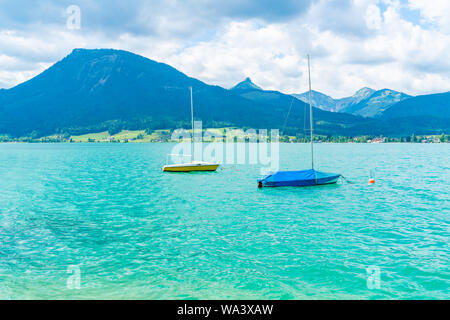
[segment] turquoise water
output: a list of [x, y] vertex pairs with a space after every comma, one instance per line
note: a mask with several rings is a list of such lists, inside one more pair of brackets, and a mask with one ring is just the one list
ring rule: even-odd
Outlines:
[[[355, 183], [305, 188], [256, 189], [256, 180], [259, 176], [259, 167], [254, 165], [229, 165], [214, 173], [169, 174], [160, 170], [173, 144], [0, 144], [0, 299], [64, 299], [81, 298], [174, 299], [193, 298], [228, 299], [450, 299], [450, 275], [449, 144], [317, 144], [317, 168], [341, 173]], [[280, 148], [282, 169], [307, 169], [309, 162], [308, 145], [282, 144]], [[68, 266], [78, 266], [80, 271], [80, 290], [67, 287]], [[372, 266], [380, 270], [379, 287], [368, 285], [367, 268]], [[367, 185], [369, 169], [375, 173], [376, 185]]]

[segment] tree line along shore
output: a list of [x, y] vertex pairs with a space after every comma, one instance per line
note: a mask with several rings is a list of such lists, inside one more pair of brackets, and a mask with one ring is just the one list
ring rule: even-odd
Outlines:
[[[147, 143], [170, 142], [179, 142], [183, 140], [179, 139], [172, 139], [172, 130], [122, 130], [119, 132], [111, 132], [107, 131], [80, 135], [72, 135], [65, 133], [56, 134], [40, 137], [33, 136], [13, 137], [6, 135], [0, 135], [0, 142], [49, 143]], [[357, 136], [353, 137], [324, 135], [315, 135], [314, 140], [317, 143], [446, 143], [450, 142], [450, 135], [443, 133], [439, 135], [417, 135], [394, 137], [372, 136]], [[211, 138], [203, 135], [203, 142], [219, 142], [226, 141], [226, 129], [229, 133], [231, 128], [220, 128], [216, 129], [204, 129], [203, 133], [209, 131], [220, 137]], [[279, 141], [283, 143], [306, 143], [310, 141], [309, 136], [300, 134], [293, 136], [280, 134]], [[261, 136], [244, 135], [239, 137], [244, 141], [261, 141]], [[271, 141], [271, 135], [263, 136], [264, 141]], [[238, 131], [240, 129], [231, 129], [231, 133], [234, 130]], [[185, 131], [190, 134], [190, 129]], [[236, 138], [235, 141], [243, 141]]]

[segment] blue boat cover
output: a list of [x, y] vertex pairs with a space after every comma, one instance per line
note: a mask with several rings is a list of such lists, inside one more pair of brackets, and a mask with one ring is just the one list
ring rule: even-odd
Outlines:
[[264, 176], [262, 179], [258, 180], [263, 186], [271, 187], [294, 186], [310, 186], [328, 184], [335, 183], [340, 176], [340, 174], [328, 173], [318, 171], [311, 169], [307, 170], [299, 171], [280, 171]]

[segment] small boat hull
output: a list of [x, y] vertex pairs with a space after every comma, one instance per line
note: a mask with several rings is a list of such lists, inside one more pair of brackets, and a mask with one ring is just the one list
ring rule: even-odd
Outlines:
[[191, 164], [185, 164], [167, 165], [162, 168], [163, 171], [168, 172], [183, 172], [204, 171], [216, 171], [219, 166], [219, 164], [198, 164], [195, 163]]
[[302, 171], [281, 171], [270, 174], [264, 177], [258, 181], [258, 187], [302, 187], [324, 185], [331, 184], [335, 184], [341, 176], [340, 174], [326, 173], [313, 170], [306, 170]]

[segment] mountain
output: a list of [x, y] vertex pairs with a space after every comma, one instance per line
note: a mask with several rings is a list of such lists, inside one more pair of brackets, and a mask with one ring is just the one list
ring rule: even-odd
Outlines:
[[[317, 91], [312, 90], [311, 98], [313, 106], [319, 108], [323, 110], [335, 112], [345, 112], [342, 110], [350, 107], [371, 96], [375, 91], [375, 90], [366, 87], [359, 90], [352, 96], [339, 99], [335, 99], [327, 95]], [[292, 94], [297, 98], [306, 103], [309, 103], [309, 91], [301, 94]]]
[[450, 91], [445, 93], [435, 94], [417, 96], [397, 103], [389, 107], [382, 113], [382, 117], [387, 118], [397, 118], [429, 116], [439, 118], [450, 119]]
[[[357, 91], [353, 96], [337, 99], [335, 99], [325, 94], [316, 91], [312, 91], [312, 105], [326, 111], [341, 112], [348, 113], [365, 117], [373, 117], [380, 116], [382, 112], [397, 102], [410, 98], [411, 96], [393, 90], [387, 89], [376, 91], [370, 88], [365, 87]], [[309, 101], [309, 91], [302, 94], [292, 94], [297, 98], [306, 103]]]
[[[246, 99], [250, 100], [262, 105], [272, 105], [272, 116], [281, 116], [285, 119], [281, 122], [278, 122], [278, 126], [284, 134], [295, 135], [304, 133], [309, 127], [309, 105], [291, 95], [285, 94], [278, 91], [270, 90], [256, 89], [248, 86], [246, 89], [235, 90], [231, 89], [231, 91]], [[368, 129], [360, 125], [368, 121], [364, 118], [343, 113], [330, 112], [313, 107], [314, 125], [314, 131], [318, 134], [322, 134], [327, 135], [329, 134], [354, 135], [362, 132]]]
[[364, 87], [359, 90], [353, 95], [349, 97], [339, 99], [335, 100], [336, 102], [336, 111], [340, 112], [344, 112], [342, 110], [356, 104], [369, 97], [376, 91], [372, 89], [367, 87]]
[[[438, 134], [450, 132], [450, 119], [444, 119], [431, 116], [421, 117], [408, 117], [388, 119], [389, 118], [369, 118], [352, 115], [347, 113], [331, 112], [322, 110], [314, 107], [313, 112], [315, 123], [314, 131], [318, 134], [326, 135], [332, 132], [349, 136], [365, 135], [380, 136], [378, 135], [391, 136], [410, 136], [413, 134]], [[246, 90], [240, 90], [239, 95], [245, 98], [256, 102], [274, 106], [273, 110], [274, 114], [278, 114], [287, 115], [287, 110], [292, 109], [288, 117], [283, 126], [279, 126], [283, 134], [294, 135], [302, 132], [309, 128], [309, 106], [291, 95], [287, 95], [277, 91], [248, 89]], [[371, 91], [364, 90], [355, 95], [355, 101]]]
[[[16, 136], [38, 136], [60, 133], [78, 134], [108, 130], [133, 129], [152, 129], [189, 127], [190, 116], [188, 87], [192, 86], [194, 92], [195, 118], [202, 120], [205, 127], [218, 127], [231, 126], [261, 128], [282, 128], [292, 100], [291, 96], [263, 91], [248, 79], [233, 89], [227, 90], [218, 86], [212, 86], [188, 76], [166, 64], [157, 62], [126, 51], [107, 49], [75, 49], [72, 53], [32, 79], [8, 90], [2, 90], [0, 97], [0, 132]], [[361, 118], [349, 115], [339, 115], [319, 110], [315, 117], [318, 133], [347, 135], [351, 133], [351, 127], [360, 122]], [[293, 132], [303, 132], [303, 125], [305, 121], [305, 104], [297, 99], [288, 120]], [[272, 99], [266, 95], [275, 95], [276, 99]], [[254, 92], [258, 92], [262, 95], [257, 98]]]
[[[336, 101], [331, 97], [317, 91], [312, 90], [311, 93], [311, 102], [314, 107], [324, 110], [329, 111], [335, 112], [336, 110]], [[306, 93], [298, 94], [292, 94], [293, 96], [302, 101], [306, 103], [309, 103], [309, 92], [304, 92]]]
[[[267, 111], [260, 112], [262, 106], [231, 94], [227, 90], [217, 86], [211, 86], [189, 77], [172, 67], [126, 51], [103, 49], [93, 50], [75, 49], [72, 53], [42, 73], [28, 81], [4, 92], [0, 98], [0, 132], [16, 135], [25, 135], [34, 132], [38, 135], [49, 134], [56, 132], [84, 132], [104, 130], [114, 125], [132, 128], [147, 127], [156, 128], [179, 127], [190, 121], [189, 98], [188, 87], [193, 86], [194, 92], [196, 118], [200, 115], [206, 124], [211, 125], [268, 125], [272, 120]], [[256, 113], [262, 114], [259, 123], [252, 115]]]
[[252, 89], [261, 90], [261, 88], [252, 82], [250, 78], [248, 76], [247, 78], [230, 89], [231, 90], [243, 90]]
[[366, 117], [373, 117], [380, 116], [386, 109], [400, 101], [410, 98], [412, 97], [403, 93], [388, 89], [384, 89], [375, 92], [366, 98], [361, 100], [357, 103], [351, 104], [341, 109], [341, 112], [349, 113]]
[[[81, 134], [93, 132], [147, 129], [190, 128], [189, 87], [193, 87], [194, 99], [194, 118], [203, 121], [203, 127], [233, 127], [263, 129], [280, 129], [286, 135], [304, 135], [309, 123], [309, 109], [305, 103], [294, 97], [277, 91], [262, 90], [248, 79], [231, 89], [210, 85], [189, 76], [168, 65], [126, 51], [107, 49], [75, 49], [66, 57], [35, 77], [10, 89], [0, 91], [0, 134], [8, 134], [14, 137], [25, 136], [38, 137], [57, 133], [66, 134]], [[372, 134], [408, 135], [412, 132], [422, 134], [449, 132], [450, 121], [432, 116], [420, 118], [403, 118], [399, 121], [385, 117], [371, 119], [344, 113], [330, 112], [313, 107], [315, 132], [319, 134], [350, 136]]]

